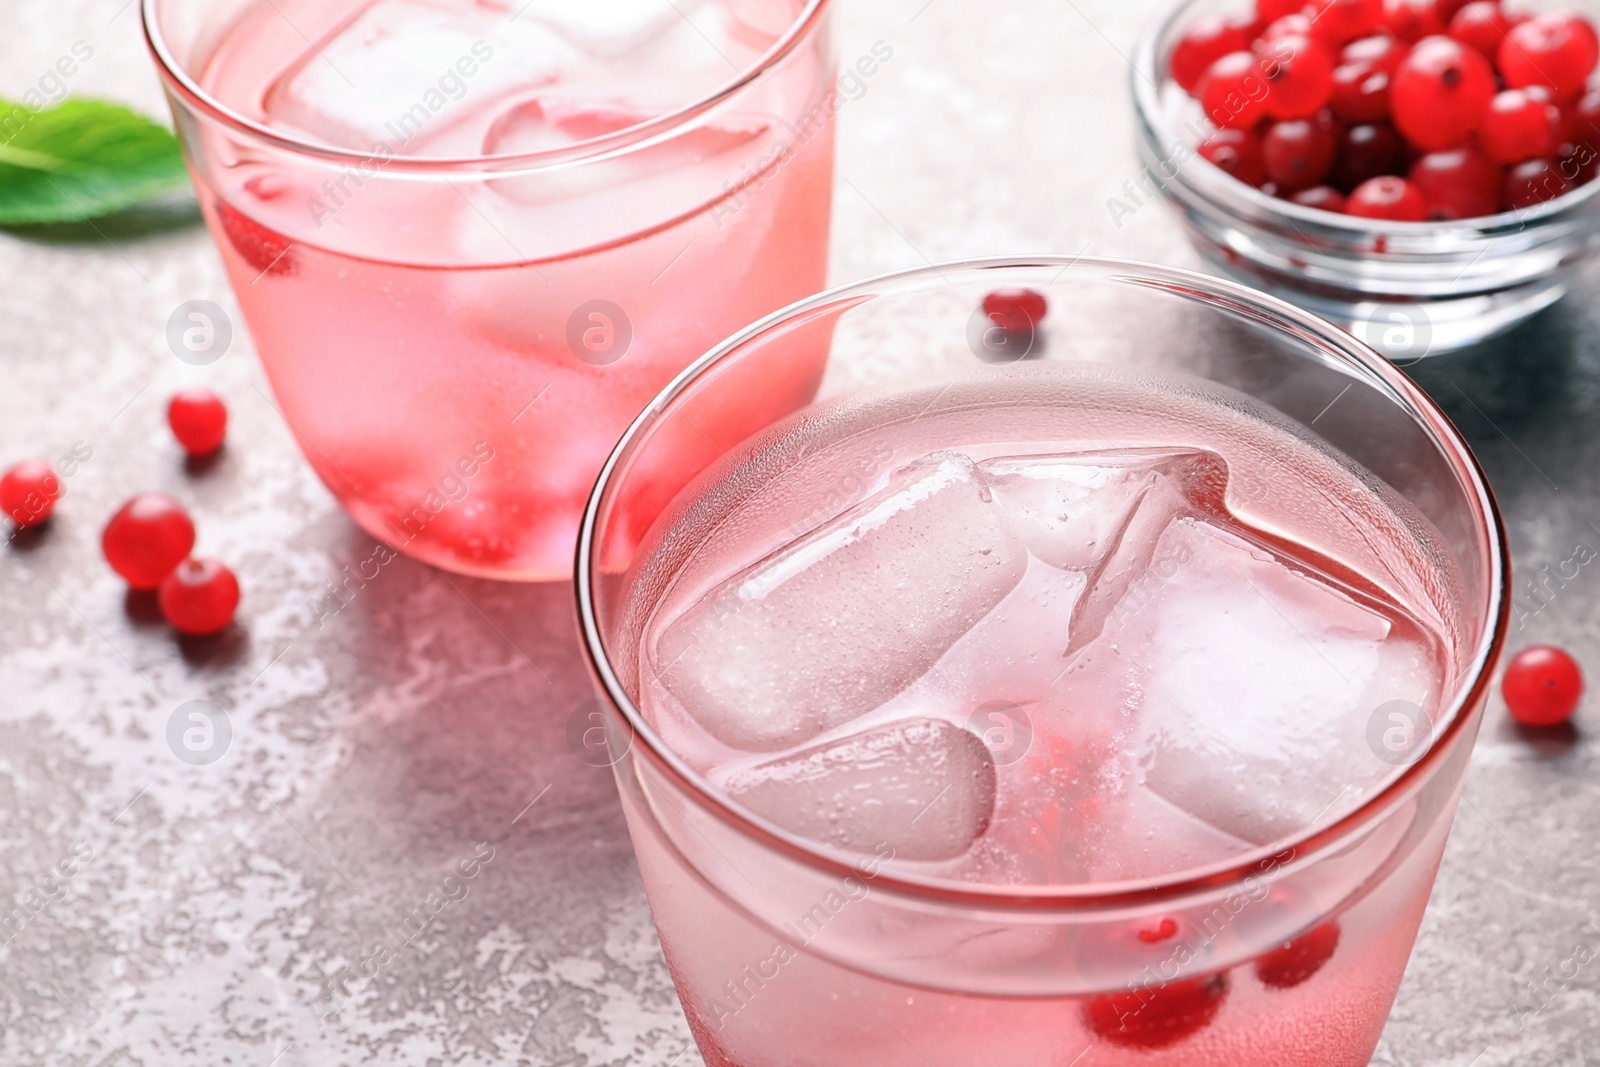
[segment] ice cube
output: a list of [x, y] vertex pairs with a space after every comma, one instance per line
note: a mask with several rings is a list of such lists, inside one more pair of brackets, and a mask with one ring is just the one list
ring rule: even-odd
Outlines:
[[934, 454], [896, 473], [884, 490], [721, 585], [664, 628], [652, 654], [657, 673], [678, 702], [716, 738], [736, 748], [765, 752], [801, 743], [876, 708], [915, 681], [1017, 585], [1027, 567], [1027, 552], [1008, 532], [970, 457], [949, 452]]
[[491, 6], [510, 13], [518, 20], [538, 21], [548, 26], [588, 53], [605, 58], [616, 58], [627, 54], [661, 36], [679, 20], [687, 20], [703, 0], [494, 0]]
[[878, 854], [886, 843], [898, 859], [917, 861], [949, 860], [963, 854], [986, 829], [994, 811], [997, 772], [986, 746], [971, 732], [943, 719], [916, 718], [891, 723], [731, 773], [724, 787], [731, 798], [801, 837], [851, 851]]
[[577, 66], [581, 54], [555, 32], [534, 21], [508, 20], [502, 13], [467, 4], [441, 4], [418, 0], [376, 0], [312, 47], [268, 88], [263, 103], [268, 122], [340, 148], [369, 152], [381, 142], [398, 154], [415, 155], [452, 128], [494, 108], [495, 103], [514, 91], [536, 89], [555, 83], [563, 69]]
[[1123, 651], [1148, 665], [1139, 720], [1145, 785], [1161, 797], [1227, 833], [1257, 845], [1270, 844], [1348, 810], [1394, 769], [1369, 746], [1367, 730], [1373, 712], [1390, 700], [1405, 700], [1427, 709], [1436, 695], [1435, 659], [1399, 613], [1387, 616], [1303, 567], [1287, 565], [1259, 543], [1198, 519], [1177, 520], [1160, 539], [1144, 600], [1119, 623], [1115, 637]]

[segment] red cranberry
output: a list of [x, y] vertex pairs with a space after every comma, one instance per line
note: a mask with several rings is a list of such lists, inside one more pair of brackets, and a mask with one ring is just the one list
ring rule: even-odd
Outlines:
[[206, 389], [188, 389], [176, 393], [169, 402], [167, 414], [169, 424], [177, 440], [188, 455], [199, 457], [211, 455], [221, 448], [225, 438], [228, 415], [227, 408], [217, 395]]
[[1600, 148], [1600, 87], [1588, 91], [1564, 111], [1564, 140], [1574, 146], [1586, 146], [1592, 149]]
[[1508, 87], [1517, 88], [1538, 85], [1548, 88], [1557, 98], [1568, 99], [1578, 96], [1600, 57], [1600, 44], [1592, 27], [1580, 16], [1568, 14], [1547, 14], [1537, 16], [1511, 28], [1498, 52], [1499, 69]]
[[1293, 194], [1289, 199], [1299, 205], [1335, 213], [1343, 213], [1345, 209], [1345, 196], [1329, 185], [1319, 185]]
[[1266, 113], [1264, 101], [1268, 92], [1266, 79], [1257, 66], [1256, 56], [1252, 52], [1242, 51], [1228, 54], [1215, 61], [1200, 82], [1198, 94], [1203, 110], [1217, 127], [1247, 129], [1254, 127]]
[[1548, 159], [1536, 159], [1522, 162], [1511, 168], [1506, 175], [1503, 196], [1506, 206], [1510, 209], [1521, 209], [1558, 198], [1571, 190], [1573, 186], [1572, 181], [1562, 173], [1557, 163]]
[[1309, 15], [1299, 11], [1283, 16], [1269, 23], [1258, 37], [1256, 43], [1259, 48], [1284, 37], [1301, 36], [1311, 37], [1313, 32], [1313, 20]]
[[1341, 931], [1337, 921], [1329, 920], [1297, 938], [1293, 939], [1261, 956], [1255, 962], [1256, 974], [1264, 986], [1275, 989], [1287, 989], [1299, 986], [1316, 974], [1333, 956], [1340, 941]]
[[1381, 69], [1375, 69], [1367, 62], [1348, 62], [1335, 69], [1333, 91], [1330, 102], [1330, 108], [1336, 117], [1345, 123], [1366, 123], [1382, 121], [1388, 118], [1390, 75]]
[[104, 555], [114, 570], [136, 590], [153, 590], [187, 557], [194, 544], [195, 530], [192, 521], [177, 501], [162, 493], [143, 493], [129, 500], [111, 519], [103, 532], [102, 545]]
[[1040, 292], [1024, 288], [1011, 288], [992, 291], [985, 296], [982, 304], [985, 315], [1005, 333], [1029, 333], [1043, 320], [1048, 310], [1047, 300]]
[[1483, 117], [1478, 133], [1478, 142], [1485, 154], [1499, 163], [1512, 164], [1533, 158], [1548, 157], [1556, 154], [1562, 142], [1563, 118], [1560, 110], [1550, 99], [1547, 91], [1539, 87], [1501, 91], [1491, 101]]
[[1270, 88], [1264, 102], [1266, 113], [1276, 119], [1308, 118], [1327, 105], [1333, 91], [1333, 59], [1328, 50], [1312, 38], [1301, 36], [1290, 36], [1274, 40], [1263, 48], [1260, 63]]
[[1250, 185], [1260, 187], [1267, 179], [1260, 141], [1252, 131], [1225, 128], [1217, 131], [1200, 146], [1200, 155], [1233, 177]]
[[1576, 661], [1567, 652], [1552, 646], [1533, 646], [1520, 651], [1506, 667], [1501, 683], [1502, 693], [1512, 717], [1523, 725], [1541, 727], [1558, 725], [1568, 720], [1576, 709], [1583, 692], [1583, 675]]
[[1229, 984], [1226, 975], [1219, 974], [1141, 987], [1118, 993], [1092, 997], [1085, 1006], [1086, 1020], [1090, 1029], [1102, 1039], [1121, 1047], [1150, 1050], [1169, 1047], [1203, 1030], [1217, 1015], [1228, 992]]
[[53, 467], [47, 462], [39, 460], [24, 460], [7, 469], [0, 479], [0, 509], [21, 529], [42, 524], [50, 518], [56, 502], [65, 491]]
[[1447, 37], [1433, 36], [1420, 41], [1396, 70], [1390, 92], [1390, 106], [1396, 128], [1415, 146], [1428, 152], [1464, 144], [1481, 123], [1483, 112], [1495, 94], [1495, 76], [1489, 62], [1475, 50]]
[[1332, 168], [1337, 146], [1337, 134], [1330, 115], [1323, 111], [1313, 118], [1288, 120], [1276, 123], [1269, 127], [1262, 139], [1262, 155], [1268, 178], [1278, 186], [1280, 196], [1318, 185]]
[[1334, 47], [1339, 47], [1353, 40], [1371, 35], [1382, 27], [1384, 19], [1383, 0], [1312, 0], [1311, 9], [1314, 13], [1312, 36]]
[[1174, 48], [1170, 62], [1170, 71], [1173, 78], [1184, 90], [1193, 94], [1208, 69], [1217, 59], [1232, 52], [1249, 50], [1252, 38], [1250, 23], [1235, 16], [1225, 17], [1214, 16], [1199, 19], [1190, 25]]
[[1381, 123], [1354, 125], [1345, 130], [1341, 139], [1333, 179], [1336, 186], [1348, 192], [1369, 179], [1385, 175], [1400, 175], [1406, 172], [1408, 156], [1406, 143], [1390, 125]]
[[1395, 176], [1382, 176], [1365, 181], [1353, 191], [1347, 201], [1346, 213], [1354, 216], [1395, 221], [1420, 222], [1427, 218], [1426, 203], [1422, 193], [1413, 183]]
[[1448, 35], [1464, 44], [1474, 48], [1492, 62], [1497, 62], [1499, 49], [1507, 34], [1514, 24], [1514, 20], [1504, 12], [1497, 0], [1474, 0], [1460, 9], [1449, 22]]
[[1475, 149], [1466, 147], [1426, 154], [1411, 167], [1410, 180], [1421, 190], [1427, 205], [1429, 219], [1450, 220], [1480, 217], [1498, 212], [1502, 196], [1503, 172], [1499, 166]]
[[1358, 39], [1345, 46], [1340, 55], [1341, 63], [1366, 63], [1373, 69], [1392, 73], [1409, 51], [1409, 46], [1395, 37], [1385, 32]]
[[159, 589], [159, 605], [163, 615], [170, 625], [180, 633], [192, 636], [203, 636], [216, 633], [226, 628], [233, 619], [240, 597], [240, 588], [235, 576], [225, 565], [212, 560], [186, 559], [161, 582]]
[[1445, 23], [1434, 0], [1385, 0], [1385, 15], [1384, 24], [1389, 33], [1404, 42], [1414, 43], [1426, 37], [1444, 32]]

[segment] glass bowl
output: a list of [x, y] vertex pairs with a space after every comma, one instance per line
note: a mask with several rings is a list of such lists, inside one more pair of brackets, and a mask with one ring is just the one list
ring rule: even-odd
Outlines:
[[1590, 182], [1557, 199], [1525, 209], [1467, 220], [1408, 223], [1365, 219], [1304, 207], [1267, 195], [1208, 163], [1195, 150], [1211, 130], [1200, 108], [1168, 74], [1170, 53], [1184, 30], [1197, 18], [1240, 10], [1240, 4], [1226, 0], [1184, 0], [1146, 31], [1134, 56], [1131, 84], [1138, 124], [1138, 150], [1148, 181], [1179, 209], [1192, 243], [1207, 261], [1226, 274], [1313, 311], [1347, 329], [1393, 360], [1405, 361], [1474, 344], [1512, 326], [1563, 297], [1580, 267], [1600, 247], [1600, 182]]

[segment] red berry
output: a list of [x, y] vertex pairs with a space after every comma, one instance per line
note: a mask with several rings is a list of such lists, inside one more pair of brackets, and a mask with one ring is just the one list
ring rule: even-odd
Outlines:
[[1313, 19], [1298, 8], [1294, 13], [1283, 16], [1269, 23], [1258, 37], [1256, 43], [1257, 49], [1281, 38], [1293, 36], [1312, 36]]
[[1413, 43], [1429, 36], [1444, 33], [1445, 23], [1434, 0], [1385, 0], [1385, 13], [1384, 24], [1389, 33], [1404, 42]]
[[1341, 931], [1337, 921], [1330, 920], [1306, 933], [1264, 954], [1255, 961], [1255, 972], [1264, 986], [1276, 989], [1288, 989], [1302, 984], [1313, 976], [1332, 958], [1340, 941]]
[[1391, 86], [1390, 106], [1396, 128], [1415, 146], [1428, 152], [1464, 144], [1480, 124], [1483, 113], [1495, 93], [1495, 75], [1488, 61], [1478, 52], [1448, 37], [1434, 36], [1420, 40], [1397, 69]]
[[244, 260], [248, 266], [259, 273], [277, 276], [288, 276], [295, 274], [297, 263], [292, 241], [286, 237], [271, 230], [234, 208], [219, 198], [215, 204], [219, 224], [230, 245]]
[[1538, 157], [1554, 156], [1561, 145], [1564, 122], [1560, 109], [1551, 101], [1547, 91], [1539, 87], [1503, 91], [1493, 97], [1483, 117], [1478, 133], [1478, 142], [1485, 154], [1499, 163], [1511, 164]]
[[1341, 138], [1333, 179], [1336, 186], [1348, 192], [1369, 179], [1385, 175], [1399, 175], [1405, 173], [1407, 166], [1407, 146], [1393, 127], [1385, 123], [1354, 125], [1345, 130]]
[[1586, 146], [1591, 149], [1600, 148], [1600, 88], [1590, 90], [1564, 110], [1564, 140], [1573, 147]]
[[170, 427], [180, 444], [189, 455], [198, 457], [211, 455], [223, 445], [228, 418], [227, 409], [222, 400], [208, 389], [188, 389], [176, 393], [169, 402], [167, 416]]
[[1572, 183], [1561, 171], [1556, 162], [1548, 159], [1535, 159], [1520, 163], [1510, 169], [1506, 175], [1503, 190], [1504, 203], [1508, 209], [1521, 209], [1558, 198], [1573, 189]]
[[104, 555], [114, 570], [136, 590], [154, 590], [187, 557], [194, 544], [195, 530], [192, 521], [177, 501], [162, 493], [142, 493], [129, 500], [111, 519], [103, 532], [102, 545]]
[[1513, 718], [1523, 725], [1540, 727], [1558, 725], [1568, 720], [1576, 709], [1583, 692], [1583, 675], [1578, 665], [1568, 653], [1553, 646], [1533, 646], [1520, 651], [1507, 665], [1501, 683], [1502, 694]]
[[1093, 1032], [1113, 1045], [1147, 1050], [1166, 1048], [1194, 1035], [1207, 1026], [1219, 1012], [1230, 987], [1226, 975], [1220, 974], [1135, 988], [1122, 992], [1092, 997], [1085, 1006], [1086, 1021]]
[[1269, 89], [1264, 102], [1266, 114], [1277, 119], [1308, 118], [1327, 105], [1333, 90], [1333, 57], [1326, 47], [1307, 36], [1287, 36], [1272, 41], [1263, 46], [1260, 62], [1261, 71], [1266, 76]]
[[1320, 183], [1333, 166], [1337, 144], [1337, 135], [1331, 116], [1324, 112], [1315, 117], [1278, 122], [1269, 127], [1261, 142], [1263, 159], [1269, 180], [1276, 184], [1281, 195], [1297, 192]]
[[1480, 217], [1497, 213], [1500, 208], [1504, 175], [1500, 167], [1477, 150], [1470, 148], [1459, 148], [1426, 154], [1411, 167], [1410, 180], [1421, 190], [1427, 205], [1427, 217], [1436, 220], [1450, 220]]
[[37, 460], [24, 460], [7, 469], [0, 481], [0, 510], [10, 517], [19, 529], [42, 524], [51, 516], [55, 503], [65, 492], [54, 469], [48, 462]]
[[1226, 128], [1215, 132], [1198, 148], [1201, 156], [1235, 178], [1255, 187], [1260, 187], [1267, 179], [1260, 141], [1252, 131]]
[[1313, 14], [1312, 36], [1335, 47], [1341, 46], [1353, 40], [1371, 35], [1382, 27], [1384, 19], [1383, 0], [1313, 0], [1311, 7]]
[[1427, 218], [1427, 207], [1422, 192], [1411, 182], [1395, 176], [1381, 176], [1367, 181], [1356, 187], [1347, 200], [1346, 213], [1354, 216], [1395, 221], [1420, 222]]
[[1449, 22], [1448, 35], [1464, 44], [1471, 46], [1492, 62], [1497, 62], [1500, 47], [1510, 29], [1515, 25], [1515, 20], [1504, 12], [1497, 0], [1474, 0], [1460, 9]]
[[159, 604], [163, 615], [171, 626], [182, 634], [193, 636], [204, 636], [221, 631], [231, 622], [240, 599], [240, 587], [234, 574], [224, 565], [216, 561], [200, 559], [185, 559], [159, 585]]
[[1048, 309], [1047, 299], [1041, 294], [1031, 289], [1014, 288], [992, 291], [984, 297], [982, 305], [985, 315], [1006, 333], [1029, 333], [1044, 319]]
[[1252, 52], [1238, 51], [1224, 56], [1215, 61], [1201, 80], [1198, 90], [1198, 97], [1206, 114], [1215, 125], [1221, 128], [1250, 129], [1266, 114], [1264, 98], [1267, 94], [1267, 81], [1257, 66], [1256, 56]]
[[1288, 199], [1299, 205], [1335, 213], [1343, 213], [1345, 209], [1345, 196], [1329, 185], [1318, 185], [1294, 194]]
[[1390, 75], [1383, 70], [1375, 69], [1367, 62], [1346, 62], [1335, 69], [1333, 90], [1329, 106], [1335, 116], [1345, 123], [1370, 123], [1388, 119]]
[[1183, 36], [1174, 47], [1170, 63], [1170, 71], [1173, 78], [1185, 91], [1193, 94], [1208, 69], [1216, 60], [1229, 53], [1248, 50], [1252, 39], [1252, 24], [1235, 16], [1225, 17], [1213, 16], [1199, 19], [1188, 27]]
[[1516, 88], [1538, 85], [1546, 87], [1559, 99], [1571, 99], [1579, 94], [1600, 57], [1600, 43], [1591, 25], [1580, 16], [1568, 14], [1545, 14], [1530, 19], [1511, 28], [1499, 49], [1498, 65], [1507, 85]]
[[1409, 51], [1409, 45], [1387, 33], [1378, 33], [1352, 42], [1344, 47], [1340, 55], [1340, 63], [1366, 63], [1373, 69], [1392, 73]]

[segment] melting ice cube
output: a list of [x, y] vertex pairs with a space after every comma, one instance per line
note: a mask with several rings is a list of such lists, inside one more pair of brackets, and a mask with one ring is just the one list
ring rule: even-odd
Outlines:
[[887, 843], [897, 859], [920, 861], [948, 860], [964, 853], [989, 825], [996, 799], [996, 770], [987, 748], [974, 734], [948, 721], [917, 718], [895, 722], [740, 770], [730, 776], [724, 787], [734, 800], [803, 837], [855, 852], [874, 853]]
[[884, 490], [717, 588], [663, 630], [652, 655], [656, 671], [682, 706], [721, 742], [746, 750], [769, 751], [798, 744], [874, 709], [915, 681], [1017, 585], [1027, 567], [1027, 552], [1008, 532], [971, 459], [958, 453], [939, 453], [899, 471]]
[[1173, 522], [1161, 539], [1144, 597], [1119, 624], [1118, 647], [1149, 667], [1139, 716], [1145, 784], [1158, 795], [1229, 834], [1258, 845], [1269, 844], [1346, 811], [1393, 769], [1370, 748], [1366, 735], [1373, 712], [1391, 700], [1406, 700], [1428, 709], [1436, 693], [1436, 666], [1428, 648], [1399, 615], [1388, 617], [1311, 572], [1287, 565], [1262, 546], [1203, 521], [1186, 518]]

